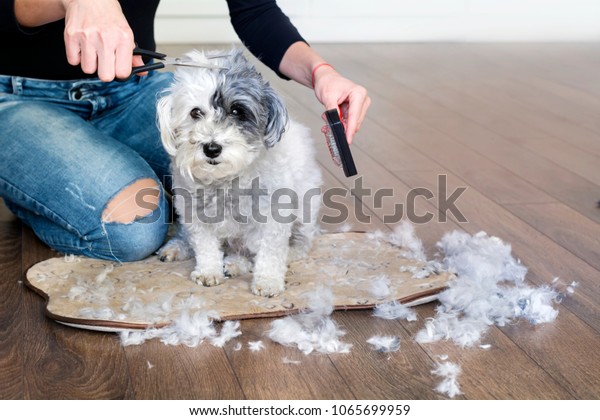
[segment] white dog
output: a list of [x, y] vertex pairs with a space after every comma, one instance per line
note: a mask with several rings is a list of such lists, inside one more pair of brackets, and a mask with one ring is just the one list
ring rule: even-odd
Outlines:
[[222, 283], [226, 277], [253, 272], [252, 293], [264, 296], [274, 296], [283, 291], [288, 262], [305, 256], [318, 229], [316, 222], [320, 201], [321, 173], [314, 156], [313, 142], [308, 129], [288, 119], [283, 101], [239, 50], [233, 50], [218, 58], [209, 58], [209, 53], [193, 51], [185, 57], [198, 63], [223, 67], [219, 69], [181, 67], [175, 72], [175, 81], [158, 103], [158, 118], [163, 145], [172, 159], [174, 205], [182, 225], [182, 235], [171, 240], [157, 252], [162, 261], [187, 259], [195, 254], [196, 264], [191, 276], [194, 281], [210, 287]]

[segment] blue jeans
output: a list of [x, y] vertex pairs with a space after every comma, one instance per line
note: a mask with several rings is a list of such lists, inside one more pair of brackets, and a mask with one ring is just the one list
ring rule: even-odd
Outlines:
[[150, 255], [162, 244], [168, 228], [169, 210], [163, 189], [160, 193], [158, 208], [129, 224], [102, 221], [102, 213], [108, 202], [123, 189], [141, 179], [153, 178], [159, 186], [169, 173], [169, 159], [162, 146], [156, 123], [156, 101], [159, 94], [171, 83], [171, 73], [152, 73], [144, 77], [133, 77], [130, 81], [105, 83], [98, 80], [50, 81], [0, 75], [0, 190], [0, 194], [11, 211], [35, 232], [43, 242], [60, 252], [121, 261], [138, 260]]

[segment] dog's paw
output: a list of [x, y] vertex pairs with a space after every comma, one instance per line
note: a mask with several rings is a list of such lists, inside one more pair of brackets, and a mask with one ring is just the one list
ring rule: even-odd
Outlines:
[[285, 283], [283, 278], [273, 278], [262, 276], [256, 276], [255, 274], [251, 287], [252, 293], [259, 296], [269, 297], [273, 297], [278, 295], [285, 290]]
[[244, 275], [250, 273], [252, 270], [252, 263], [247, 257], [238, 255], [227, 255], [224, 260], [224, 272], [226, 277], [235, 277]]
[[179, 261], [186, 260], [192, 257], [192, 251], [188, 244], [182, 239], [178, 238], [174, 238], [170, 240], [156, 252], [160, 260], [164, 262]]
[[196, 270], [191, 273], [191, 278], [195, 283], [203, 285], [209, 287], [218, 285], [224, 282], [225, 279], [223, 275], [214, 275], [202, 273]]

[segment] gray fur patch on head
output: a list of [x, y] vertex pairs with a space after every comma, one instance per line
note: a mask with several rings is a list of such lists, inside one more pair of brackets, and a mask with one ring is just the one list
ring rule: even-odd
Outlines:
[[[288, 114], [285, 105], [280, 97], [258, 71], [253, 64], [248, 61], [241, 50], [232, 50], [228, 58], [222, 65], [228, 69], [222, 71], [223, 76], [220, 80], [214, 100], [222, 107], [235, 122], [263, 141], [264, 145], [269, 148], [275, 145], [281, 138], [288, 123]], [[236, 110], [243, 115], [233, 115]]]

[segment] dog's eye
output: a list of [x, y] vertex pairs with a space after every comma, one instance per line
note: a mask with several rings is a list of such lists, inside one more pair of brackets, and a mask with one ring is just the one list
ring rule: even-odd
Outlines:
[[243, 120], [246, 119], [246, 112], [245, 108], [237, 104], [233, 104], [230, 110], [230, 114], [238, 118]]
[[194, 108], [190, 113], [191, 118], [195, 120], [196, 120], [200, 119], [204, 117], [204, 114], [202, 110], [198, 108]]

